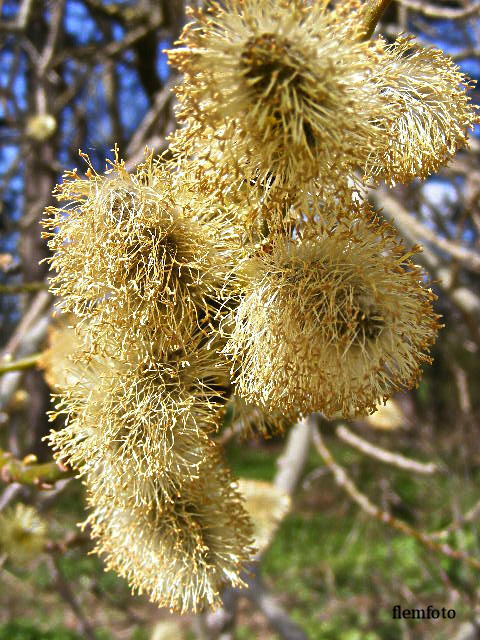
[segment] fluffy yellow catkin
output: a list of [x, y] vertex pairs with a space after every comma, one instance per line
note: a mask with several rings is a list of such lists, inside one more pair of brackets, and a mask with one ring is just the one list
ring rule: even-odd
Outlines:
[[395, 391], [411, 388], [418, 381], [421, 363], [429, 362], [428, 351], [438, 331], [438, 318], [432, 311], [433, 292], [422, 284], [423, 273], [410, 259], [412, 252], [405, 250], [392, 226], [383, 223], [365, 206], [360, 208], [352, 206], [346, 216], [334, 218], [330, 224], [309, 224], [295, 240], [280, 235], [243, 266], [245, 294], [235, 313], [232, 334], [225, 350], [232, 358], [236, 394], [271, 411], [279, 410], [293, 418], [319, 410], [329, 417], [338, 416], [351, 417], [369, 412]]
[[[89, 331], [112, 333], [121, 328], [123, 341], [116, 341], [117, 355], [129, 352], [129, 344], [163, 339], [170, 348], [176, 348], [189, 341], [191, 333], [199, 328], [206, 332], [217, 311], [217, 300], [225, 286], [225, 256], [228, 246], [226, 237], [230, 232], [220, 219], [200, 220], [201, 208], [192, 209], [176, 195], [172, 176], [150, 158], [132, 175], [127, 173], [122, 163], [116, 160], [104, 176], [88, 171], [86, 180], [79, 178], [76, 172], [69, 172], [56, 193], [58, 200], [68, 202], [63, 208], [49, 208], [49, 217], [43, 224], [51, 231], [45, 235], [53, 252], [50, 264], [56, 273], [51, 280], [53, 292], [61, 297], [61, 308], [88, 322]], [[97, 347], [102, 344], [104, 337], [95, 338]]]
[[[231, 477], [221, 460], [219, 448], [206, 436], [218, 420], [222, 399], [223, 378], [219, 374], [214, 350], [190, 348], [188, 357], [179, 353], [162, 362], [159, 353], [157, 370], [132, 369], [133, 353], [127, 363], [83, 351], [82, 332], [64, 324], [52, 332], [50, 346], [43, 359], [51, 384], [63, 393], [58, 410], [70, 413], [67, 426], [49, 437], [58, 457], [80, 471], [88, 488], [88, 502], [93, 511], [88, 520], [98, 553], [106, 558], [107, 567], [126, 577], [134, 590], [147, 593], [152, 601], [182, 612], [220, 604], [219, 591], [223, 585], [241, 586], [240, 571], [253, 557], [251, 525]], [[78, 352], [70, 353], [65, 347], [73, 334]]]
[[[95, 491], [89, 493], [89, 502], [94, 510], [87, 521], [91, 528], [92, 536], [97, 540], [96, 551], [105, 558], [107, 567], [127, 579], [133, 591], [146, 592], [151, 601], [182, 613], [202, 611], [205, 607], [216, 607], [221, 604], [220, 590], [224, 585], [240, 586], [244, 584], [240, 576], [241, 569], [252, 559], [255, 549], [251, 546], [252, 526], [242, 504], [242, 499], [228, 471], [216, 453], [205, 464], [198, 479], [183, 484], [175, 499], [166, 503], [160, 498], [149, 511], [134, 507], [130, 504], [128, 485], [117, 487], [115, 504]], [[122, 502], [124, 493], [127, 499]]]
[[[62, 355], [65, 342], [64, 334], [73, 334], [73, 329], [64, 328], [55, 334], [46, 359], [51, 381], [55, 383], [55, 371], [60, 371], [60, 383], [55, 384], [61, 391], [52, 419], [65, 414], [68, 422], [63, 429], [51, 432], [48, 439], [57, 457], [85, 475], [99, 467], [108, 468], [120, 487], [126, 480], [130, 480], [132, 502], [148, 504], [150, 497], [148, 484], [154, 477], [168, 500], [186, 480], [197, 477], [198, 469], [213, 446], [207, 435], [218, 427], [229, 390], [228, 372], [213, 346], [210, 350], [202, 342], [201, 336], [191, 343], [189, 351], [157, 352], [155, 364], [145, 364], [142, 358], [143, 353], [130, 350], [130, 362], [84, 352], [82, 345], [76, 352]], [[97, 488], [99, 492], [111, 489], [109, 485]], [[56, 363], [56, 370], [52, 370], [51, 362]]]
[[436, 49], [422, 49], [403, 37], [388, 47], [381, 38], [365, 42], [364, 5], [354, 0], [332, 3], [327, 0], [207, 0], [205, 9], [191, 12], [193, 18], [169, 58], [186, 76], [177, 91], [183, 127], [171, 138], [171, 162], [149, 158], [131, 175], [117, 156], [104, 176], [89, 168], [86, 181], [70, 171], [56, 193], [63, 206], [50, 209], [46, 235], [52, 252], [52, 290], [61, 297], [61, 308], [74, 314], [74, 352], [66, 356], [66, 340], [57, 335], [57, 355], [53, 346], [43, 362], [59, 395], [54, 414], [66, 415], [66, 427], [48, 436], [57, 456], [77, 469], [87, 483], [91, 530], [108, 566], [127, 578], [133, 589], [172, 609], [191, 612], [219, 604], [222, 585], [241, 586], [240, 570], [252, 558], [250, 523], [237, 488], [209, 436], [219, 426], [229, 398], [238, 419], [247, 425], [253, 415], [265, 435], [290, 420], [314, 411], [351, 417], [371, 412], [395, 391], [416, 385], [439, 326], [425, 278], [393, 230], [353, 196], [364, 180], [406, 181], [438, 170], [466, 140], [466, 131], [478, 118], [465, 93], [469, 83], [448, 58]]
[[[50, 382], [59, 393], [52, 419], [66, 415], [66, 426], [48, 436], [57, 458], [77, 469], [89, 487], [89, 503], [95, 507], [91, 520], [99, 551], [106, 554], [109, 564], [157, 602], [184, 610], [218, 602], [218, 590], [224, 583], [241, 584], [239, 576], [242, 565], [250, 559], [249, 522], [209, 433], [218, 427], [230, 389], [226, 360], [219, 353], [224, 343], [217, 330], [223, 305], [229, 309], [229, 277], [224, 258], [236, 255], [226, 238], [233, 233], [222, 219], [221, 209], [204, 203], [192, 184], [176, 183], [150, 159], [131, 177], [117, 160], [105, 177], [90, 172], [86, 181], [73, 174], [61, 189], [60, 198], [71, 202], [63, 209], [54, 209], [46, 226], [56, 229], [49, 242], [56, 251], [51, 263], [57, 270], [53, 286], [63, 295], [62, 306], [74, 313], [64, 326], [52, 332], [52, 344], [42, 360]], [[130, 529], [138, 546], [131, 545]], [[85, 273], [80, 273], [80, 264], [85, 262]]]
[[185, 172], [191, 172], [197, 160], [201, 161], [204, 185], [224, 193], [232, 185], [247, 184], [250, 191], [275, 200], [290, 199], [313, 179], [345, 189], [345, 176], [358, 181], [357, 171], [366, 181], [383, 179], [391, 183], [425, 177], [446, 163], [458, 149], [466, 144], [466, 133], [478, 119], [478, 110], [471, 103], [466, 91], [473, 85], [450, 59], [438, 49], [421, 47], [410, 38], [401, 37], [392, 45], [386, 45], [383, 39], [364, 40], [364, 6], [354, 0], [333, 4], [326, 1], [228, 0], [224, 3], [207, 2], [205, 9], [191, 12], [193, 21], [185, 27], [178, 48], [169, 52], [170, 61], [184, 73], [185, 82], [176, 89], [181, 105], [179, 116], [186, 125], [175, 134], [172, 145], [179, 158], [194, 160], [186, 165]]
[[447, 55], [435, 47], [423, 48], [411, 38], [400, 37], [393, 44], [384, 46], [382, 65], [376, 70], [379, 89], [399, 113], [388, 135], [386, 146], [376, 145], [375, 150], [373, 174], [391, 183], [409, 181], [415, 177], [424, 178], [435, 172], [449, 161], [458, 149], [467, 145], [467, 132], [479, 119], [477, 106], [471, 103], [467, 91], [475, 84], [466, 77]]
[[179, 132], [181, 147], [197, 152], [199, 142], [216, 139], [222, 151], [217, 161], [217, 178], [223, 174], [245, 176], [254, 185], [268, 190], [277, 187], [278, 194], [293, 193], [315, 176], [339, 183], [342, 175], [364, 166], [371, 156], [372, 147], [389, 134], [384, 127], [390, 120], [390, 106], [371, 82], [372, 70], [381, 63], [378, 47], [370, 41], [362, 41], [363, 27], [361, 5], [354, 0], [348, 0], [332, 8], [327, 0], [310, 3], [303, 0], [228, 0], [224, 3], [207, 2], [205, 10], [192, 11], [193, 21], [187, 25], [179, 42], [182, 46], [169, 52], [170, 62], [184, 74], [186, 80], [176, 89], [182, 107], [179, 116], [188, 126]]

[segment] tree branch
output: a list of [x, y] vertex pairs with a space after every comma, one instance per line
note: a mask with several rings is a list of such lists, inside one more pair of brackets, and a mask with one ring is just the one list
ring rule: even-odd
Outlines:
[[396, 453], [388, 451], [372, 444], [351, 431], [345, 425], [341, 425], [336, 429], [336, 433], [340, 439], [354, 447], [360, 451], [384, 463], [392, 465], [402, 469], [422, 474], [431, 474], [439, 470], [435, 463], [422, 463], [405, 457]]
[[[478, 322], [480, 315], [480, 298], [471, 288], [456, 284], [452, 269], [444, 265], [438, 256], [429, 249], [424, 247], [423, 252], [418, 256], [418, 261], [424, 265], [431, 275], [435, 279], [451, 301], [462, 313], [474, 339], [480, 344], [480, 332], [478, 328]], [[396, 226], [407, 241], [417, 245], [418, 239], [414, 230], [408, 222], [410, 216], [401, 215], [406, 211], [401, 204], [383, 190], [378, 189], [370, 194], [370, 196], [378, 208], [382, 210], [382, 214]]]
[[8, 372], [29, 369], [36, 366], [41, 354], [37, 353], [16, 361], [0, 363], [0, 375]]
[[54, 485], [56, 481], [75, 475], [75, 471], [61, 466], [56, 462], [36, 464], [36, 456], [28, 456], [22, 460], [15, 459], [10, 453], [0, 449], [0, 477], [3, 482], [8, 483], [16, 482], [21, 484], [32, 485], [42, 489], [51, 489]]
[[372, 36], [375, 30], [376, 26], [384, 12], [392, 1], [390, 0], [368, 0], [365, 5], [364, 16], [365, 29], [364, 38], [366, 40]]
[[429, 3], [422, 0], [399, 0], [400, 4], [408, 8], [418, 12], [428, 17], [451, 20], [462, 19], [474, 16], [480, 12], [480, 4], [473, 2], [464, 7], [458, 9], [454, 8], [444, 7]]
[[[238, 599], [243, 596], [250, 600], [264, 615], [272, 627], [283, 640], [308, 640], [305, 632], [295, 623], [290, 618], [262, 582], [259, 571], [261, 557], [257, 557], [257, 565], [249, 567], [242, 577], [247, 584], [246, 590], [230, 588], [225, 589], [222, 594], [223, 604], [222, 608], [206, 616], [206, 625], [212, 637], [227, 640], [234, 637], [231, 633], [234, 628]], [[278, 470], [274, 481], [274, 485], [289, 495], [293, 493], [299, 481], [307, 459], [310, 448], [312, 429], [314, 425], [314, 416], [302, 420], [292, 427], [289, 433], [285, 448], [278, 461]]]
[[407, 227], [418, 236], [426, 240], [462, 263], [467, 269], [480, 274], [480, 254], [442, 237], [438, 236], [435, 232], [425, 226], [404, 208], [393, 198], [385, 193], [382, 193], [382, 201], [389, 210], [395, 210], [395, 221]]
[[49, 289], [48, 288], [48, 283], [41, 281], [37, 282], [31, 282], [23, 283], [19, 284], [9, 285], [0, 284], [0, 294], [12, 295], [20, 293], [30, 293]]
[[83, 611], [81, 606], [69, 583], [64, 577], [57, 559], [53, 555], [49, 555], [49, 563], [50, 569], [55, 585], [59, 594], [65, 602], [69, 605], [76, 617], [81, 635], [89, 640], [96, 640], [96, 633], [88, 618]]
[[428, 534], [421, 532], [393, 516], [388, 512], [381, 509], [359, 490], [344, 468], [336, 462], [324, 442], [319, 429], [315, 429], [313, 433], [313, 441], [324, 462], [333, 474], [336, 482], [367, 514], [395, 529], [413, 538], [430, 550], [454, 559], [462, 561], [480, 571], [480, 561], [464, 552], [456, 550], [445, 543], [438, 543]]
[[277, 463], [278, 469], [274, 481], [275, 486], [290, 496], [292, 495], [299, 481], [305, 465], [309, 452], [314, 418], [310, 416], [295, 424], [290, 430], [285, 448]]

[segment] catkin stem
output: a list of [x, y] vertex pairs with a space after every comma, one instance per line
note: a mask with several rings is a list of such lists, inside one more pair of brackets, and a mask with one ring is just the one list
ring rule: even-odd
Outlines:
[[39, 291], [47, 290], [49, 285], [45, 282], [41, 281], [32, 281], [18, 284], [10, 285], [0, 285], [0, 294], [11, 295], [22, 293], [31, 293]]
[[391, 0], [367, 0], [365, 7], [365, 28], [364, 39], [366, 40], [370, 38], [373, 34], [376, 26], [384, 12], [391, 2]]
[[10, 362], [0, 363], [0, 375], [8, 372], [28, 369], [36, 366], [38, 362], [40, 355], [41, 354], [37, 353], [26, 357], [16, 361]]

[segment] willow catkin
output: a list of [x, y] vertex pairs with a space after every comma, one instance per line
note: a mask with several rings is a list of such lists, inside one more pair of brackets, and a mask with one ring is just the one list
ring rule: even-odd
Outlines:
[[390, 183], [407, 182], [415, 177], [424, 178], [435, 172], [449, 161], [458, 149], [467, 145], [467, 133], [479, 119], [477, 107], [471, 103], [467, 90], [472, 88], [473, 84], [460, 70], [451, 59], [438, 49], [433, 47], [423, 48], [411, 38], [400, 37], [392, 45], [386, 45], [381, 66], [376, 71], [379, 90], [387, 98], [398, 113], [385, 145], [376, 145], [372, 175], [384, 179]]
[[[48, 346], [40, 355], [37, 366], [43, 371], [46, 382], [52, 390], [58, 393], [81, 383], [86, 371], [84, 366], [77, 367], [75, 363], [75, 355], [83, 352], [83, 338], [75, 328], [77, 323], [74, 316], [66, 314], [54, 320], [48, 329]], [[94, 384], [94, 378], [90, 381]]]
[[197, 348], [193, 342], [189, 351], [157, 352], [155, 364], [143, 361], [141, 353], [130, 352], [130, 361], [86, 353], [72, 355], [78, 375], [71, 385], [64, 385], [51, 419], [65, 414], [67, 423], [63, 429], [50, 432], [48, 439], [58, 458], [85, 475], [99, 466], [108, 465], [120, 486], [131, 477], [132, 501], [148, 503], [149, 493], [144, 491], [146, 481], [156, 477], [167, 498], [177, 491], [184, 481], [195, 476], [213, 444], [207, 436], [218, 428], [229, 389], [228, 371], [213, 347], [209, 350], [197, 337]]
[[[360, 3], [353, 0], [332, 7], [326, 0], [310, 3], [303, 0], [285, 1], [263, 0], [229, 0], [223, 4], [209, 2], [205, 10], [192, 11], [193, 21], [186, 26], [179, 42], [181, 46], [169, 52], [170, 62], [184, 74], [185, 80], [176, 90], [181, 104], [180, 119], [193, 126], [198, 123], [193, 138], [201, 137], [201, 130], [209, 126], [223, 142], [222, 156], [217, 165], [217, 173], [245, 172], [263, 188], [275, 186], [291, 193], [315, 177], [336, 181], [342, 174], [364, 166], [370, 157], [373, 145], [388, 135], [384, 126], [390, 119], [389, 106], [371, 82], [372, 69], [381, 63], [376, 43], [362, 40], [363, 28]], [[180, 145], [187, 147], [188, 134], [180, 130]]]
[[256, 438], [259, 434], [266, 439], [283, 434], [290, 424], [280, 410], [273, 412], [268, 412], [256, 404], [250, 403], [246, 401], [240, 396], [233, 394], [230, 399], [226, 409], [226, 414], [228, 417], [230, 427], [238, 437], [246, 439], [249, 438]]
[[[121, 329], [123, 340], [116, 343], [118, 354], [128, 353], [129, 347], [154, 332], [157, 341], [162, 338], [171, 348], [189, 341], [191, 333], [199, 328], [206, 331], [217, 310], [216, 300], [225, 288], [225, 261], [228, 227], [212, 220], [200, 221], [200, 207], [194, 211], [177, 202], [171, 176], [148, 159], [132, 176], [117, 159], [104, 177], [89, 171], [87, 180], [79, 178], [76, 172], [69, 172], [56, 193], [58, 200], [68, 202], [64, 207], [49, 209], [49, 216], [43, 225], [49, 229], [49, 245], [53, 252], [50, 264], [56, 273], [51, 279], [52, 291], [60, 297], [61, 308], [86, 321], [90, 331], [111, 333]], [[97, 349], [105, 339], [100, 334], [95, 340]]]
[[216, 607], [221, 604], [220, 589], [225, 585], [238, 586], [244, 585], [240, 575], [241, 570], [253, 557], [254, 549], [251, 542], [252, 528], [239, 494], [230, 474], [216, 454], [202, 468], [201, 476], [193, 482], [185, 482], [175, 499], [166, 503], [159, 499], [150, 511], [133, 507], [128, 499], [121, 503], [122, 489], [118, 488], [115, 504], [93, 492], [88, 499], [94, 510], [86, 522], [90, 525], [92, 535], [97, 541], [95, 551], [105, 557], [107, 569], [112, 569], [127, 579], [133, 591], [140, 593], [146, 592], [151, 601], [182, 613], [189, 611], [196, 612], [208, 607]]
[[[147, 593], [152, 601], [179, 611], [195, 610], [220, 604], [219, 590], [224, 585], [241, 586], [240, 570], [253, 556], [250, 523], [231, 477], [221, 460], [218, 448], [206, 435], [218, 424], [218, 412], [223, 403], [222, 392], [226, 370], [218, 370], [216, 353], [207, 349], [202, 337], [198, 337], [197, 351], [192, 346], [188, 354], [176, 352], [168, 358], [163, 350], [157, 353], [157, 368], [133, 367], [134, 356], [120, 362], [87, 352], [70, 354], [64, 348], [72, 327], [54, 332], [46, 360], [51, 381], [63, 391], [57, 411], [66, 411], [68, 419], [66, 428], [50, 434], [49, 439], [58, 457], [80, 471], [86, 485], [92, 513], [88, 520], [98, 553], [106, 558], [106, 565], [127, 579], [134, 590]], [[54, 377], [71, 359], [75, 362], [75, 375]]]
[[245, 501], [245, 508], [253, 524], [254, 536], [254, 543], [259, 552], [263, 552], [268, 546], [272, 540], [280, 522], [288, 512], [291, 505], [290, 496], [270, 482], [261, 481], [248, 478], [240, 478], [238, 482], [239, 490]]
[[330, 226], [318, 224], [306, 227], [300, 237], [293, 240], [280, 235], [273, 239], [267, 251], [261, 251], [244, 266], [245, 294], [236, 312], [233, 330], [225, 351], [232, 357], [236, 393], [250, 402], [257, 403], [268, 411], [280, 410], [293, 418], [318, 411], [330, 416], [351, 417], [369, 412], [395, 391], [411, 388], [419, 379], [421, 363], [429, 362], [428, 351], [436, 336], [439, 324], [432, 308], [433, 293], [422, 284], [423, 273], [410, 259], [412, 252], [405, 249], [391, 226], [381, 222], [366, 208], [354, 210], [353, 205], [348, 217], [340, 218]]
[[465, 141], [465, 132], [477, 119], [465, 93], [468, 81], [439, 50], [415, 48], [404, 38], [387, 47], [381, 38], [365, 42], [364, 5], [356, 0], [332, 3], [327, 0], [225, 0], [194, 12], [169, 60], [186, 76], [178, 91], [182, 127], [171, 139], [171, 162], [149, 158], [131, 175], [117, 157], [104, 176], [89, 168], [86, 181], [70, 171], [56, 193], [62, 206], [50, 209], [46, 227], [52, 256], [52, 290], [61, 298], [60, 307], [75, 315], [75, 352], [67, 357], [68, 370], [61, 372], [62, 357], [51, 350], [43, 362], [59, 394], [54, 414], [66, 416], [66, 426], [48, 436], [56, 455], [80, 472], [87, 484], [91, 531], [107, 564], [155, 602], [183, 612], [219, 605], [222, 585], [241, 586], [240, 569], [252, 559], [251, 527], [240, 496], [211, 436], [227, 411], [246, 425], [254, 415], [265, 435], [288, 420], [314, 412], [351, 417], [371, 412], [394, 392], [415, 386], [440, 326], [424, 276], [390, 226], [380, 221], [360, 198], [364, 180], [383, 179], [391, 183], [428, 175], [444, 164]]

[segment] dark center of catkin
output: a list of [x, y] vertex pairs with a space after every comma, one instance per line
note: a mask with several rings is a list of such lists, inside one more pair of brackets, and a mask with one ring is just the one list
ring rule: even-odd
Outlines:
[[383, 318], [374, 308], [367, 311], [360, 309], [359, 308], [356, 317], [355, 340], [361, 343], [367, 340], [373, 341], [378, 338], [385, 325]]
[[375, 341], [380, 335], [385, 326], [385, 322], [383, 317], [377, 308], [373, 305], [358, 299], [354, 296], [353, 300], [345, 292], [341, 295], [337, 295], [336, 304], [338, 311], [334, 324], [336, 333], [342, 338], [347, 338], [352, 341], [353, 345], [361, 345], [368, 341]]
[[195, 249], [173, 229], [168, 230], [152, 227], [145, 227], [142, 231], [140, 237], [130, 243], [126, 252], [128, 257], [126, 261], [127, 279], [136, 281], [137, 288], [141, 294], [149, 278], [154, 278], [158, 288], [165, 286], [173, 286], [172, 280], [176, 281], [177, 286], [183, 286], [188, 287], [196, 281], [197, 274], [193, 267], [194, 262], [193, 258]]
[[241, 55], [241, 64], [244, 77], [252, 81], [251, 88], [256, 94], [268, 96], [274, 94], [275, 90], [287, 83], [294, 82], [298, 76], [297, 68], [290, 61], [291, 44], [287, 40], [278, 38], [275, 34], [263, 34], [263, 35], [251, 38], [244, 44], [244, 50]]
[[[294, 50], [290, 42], [286, 39], [271, 33], [267, 33], [248, 39], [240, 57], [243, 77], [249, 81], [249, 89], [256, 98], [270, 103], [272, 108], [272, 117], [280, 124], [282, 120], [282, 114], [278, 107], [280, 102], [279, 92], [287, 90], [295, 94], [295, 104], [307, 97], [302, 86], [302, 78], [301, 73], [302, 63], [296, 58]], [[302, 125], [303, 132], [307, 145], [312, 149], [315, 143], [314, 127], [305, 119]]]

